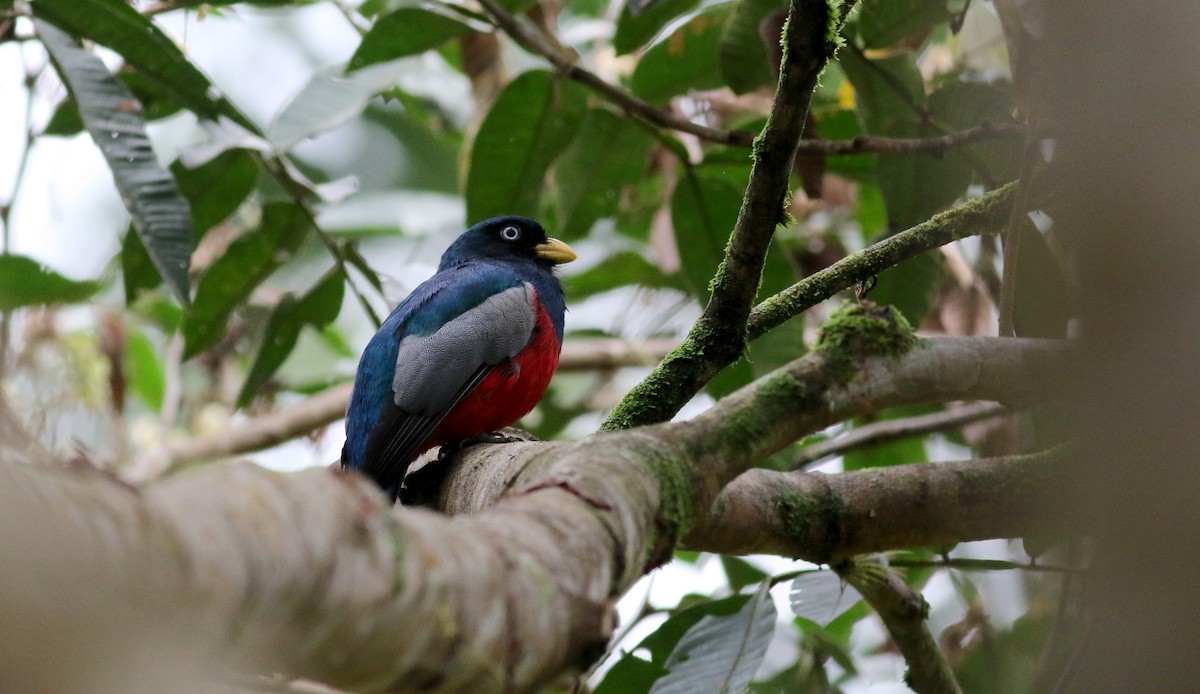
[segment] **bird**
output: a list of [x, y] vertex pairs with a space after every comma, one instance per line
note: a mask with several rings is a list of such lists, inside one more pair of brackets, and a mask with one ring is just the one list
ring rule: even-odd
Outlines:
[[439, 445], [482, 437], [514, 423], [533, 409], [544, 394], [558, 365], [564, 330], [565, 296], [554, 267], [577, 259], [573, 248], [549, 235], [536, 220], [511, 215], [486, 219], [461, 234], [442, 255], [437, 271], [397, 305], [365, 347], [358, 365], [346, 419], [346, 442], [342, 450], [341, 467], [365, 473], [395, 501], [410, 463], [419, 455]]

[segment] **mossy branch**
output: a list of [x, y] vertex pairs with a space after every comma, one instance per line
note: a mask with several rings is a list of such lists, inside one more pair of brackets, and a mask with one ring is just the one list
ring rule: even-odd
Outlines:
[[1002, 187], [936, 215], [927, 221], [869, 246], [800, 281], [756, 306], [749, 317], [746, 334], [750, 340], [757, 338], [791, 318], [836, 294], [920, 254], [966, 237], [999, 233], [1005, 228], [1017, 189], [1017, 182], [1012, 182]]
[[68, 471], [4, 462], [0, 473], [0, 612], [13, 617], [0, 625], [0, 672], [15, 672], [15, 664], [56, 658], [70, 665], [25, 690], [64, 691], [101, 680], [108, 667], [124, 676], [176, 677], [186, 663], [189, 681], [200, 682], [229, 671], [279, 672], [364, 691], [531, 691], [564, 672], [589, 665], [610, 633], [611, 602], [647, 571], [667, 560], [688, 528], [701, 527], [721, 489], [765, 455], [833, 421], [896, 404], [960, 398], [993, 399], [1019, 404], [1052, 397], [1065, 354], [1057, 343], [1023, 339], [952, 338], [919, 342], [890, 309], [852, 304], [830, 321], [817, 350], [735, 393], [695, 420], [598, 435], [582, 442], [478, 447], [457, 458], [445, 488], [444, 507], [476, 513], [451, 518], [414, 509], [391, 510], [372, 483], [353, 474], [322, 470], [284, 476], [247, 465], [208, 465], [137, 490], [87, 469]]
[[[1000, 233], [1004, 229], [1012, 204], [1017, 184], [1012, 183], [938, 214], [929, 220], [848, 256], [760, 303], [749, 314], [746, 339], [757, 339], [790, 318], [845, 290], [903, 261], [956, 240], [976, 235]], [[727, 364], [718, 361], [689, 358], [686, 353], [694, 343], [685, 341], [641, 384], [642, 392], [652, 392], [658, 415], [669, 419]], [[630, 392], [604, 425], [610, 429], [621, 428], [639, 412], [645, 413], [636, 390]]]
[[[650, 375], [627, 394], [602, 425], [603, 430], [625, 429], [667, 420], [704, 385], [704, 374], [723, 368], [741, 357], [745, 347], [745, 325], [760, 282], [765, 257], [776, 227], [784, 220], [790, 175], [811, 97], [819, 76], [837, 48], [837, 34], [829, 28], [840, 23], [837, 0], [792, 0], [782, 39], [783, 52], [778, 83], [770, 115], [753, 148], [752, 167], [749, 183], [724, 256], [710, 285], [711, 297], [704, 311], [680, 347], [671, 353]], [[676, 233], [685, 234], [687, 230], [677, 229]]]
[[772, 554], [828, 564], [850, 556], [901, 548], [948, 545], [984, 539], [1055, 535], [1070, 528], [1070, 519], [1062, 514], [1052, 518], [1046, 512], [1054, 499], [1061, 499], [1070, 480], [1063, 470], [1060, 453], [1041, 453], [1029, 455], [937, 463], [918, 463], [834, 474], [789, 472], [781, 473], [756, 468], [743, 473], [723, 489], [708, 514], [681, 540], [681, 548], [728, 554]]
[[909, 667], [904, 680], [917, 694], [962, 694], [961, 690], [927, 623], [929, 606], [920, 592], [909, 587], [901, 577], [876, 557], [859, 557], [834, 567], [842, 578], [857, 590], [881, 618]]

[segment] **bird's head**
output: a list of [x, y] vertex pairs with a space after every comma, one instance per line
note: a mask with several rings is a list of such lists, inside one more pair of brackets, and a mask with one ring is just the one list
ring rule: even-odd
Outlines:
[[503, 216], [485, 220], [467, 230], [449, 247], [442, 257], [441, 264], [443, 268], [475, 260], [485, 259], [506, 260], [531, 260], [546, 267], [570, 262], [576, 259], [576, 254], [566, 243], [550, 237], [539, 223], [529, 218], [517, 216]]

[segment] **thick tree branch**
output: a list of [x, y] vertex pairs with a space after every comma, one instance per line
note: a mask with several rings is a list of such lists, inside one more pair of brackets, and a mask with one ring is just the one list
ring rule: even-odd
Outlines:
[[[878, 544], [886, 547], [910, 526], [907, 522], [892, 522], [904, 513], [903, 502], [893, 507], [898, 515], [879, 515], [881, 523], [855, 532], [846, 519], [817, 513], [814, 523], [825, 523], [839, 535], [822, 535], [823, 525], [809, 526], [773, 504], [792, 489], [814, 506], [804, 512], [819, 512], [821, 502], [863, 500], [858, 507], [867, 514], [885, 490], [871, 472], [851, 477], [847, 487], [826, 487], [826, 476], [754, 472], [743, 474], [751, 466], [791, 442], [841, 420], [894, 405], [965, 399], [999, 400], [1016, 407], [1056, 397], [1066, 347], [1055, 341], [987, 338], [933, 338], [901, 355], [868, 354], [858, 366], [847, 366], [831, 347], [820, 348], [731, 395], [694, 420], [596, 436], [581, 444], [528, 442], [505, 446], [500, 453], [487, 447], [468, 448], [450, 464], [438, 503], [441, 509], [453, 513], [477, 513], [495, 503], [543, 460], [567, 457], [575, 446], [602, 444], [653, 454], [652, 441], [661, 437], [683, 450], [682, 459], [661, 459], [660, 473], [678, 499], [664, 498], [664, 503], [676, 502], [674, 521], [690, 528], [688, 546], [729, 553], [770, 552], [826, 560], [837, 554], [864, 552]], [[927, 474], [939, 484], [959, 484], [962, 491], [997, 488], [1010, 495], [1018, 484], [1013, 467], [963, 470], [934, 465], [896, 468], [885, 479], [910, 492], [934, 494], [923, 486]], [[974, 500], [978, 514], [960, 513], [963, 525], [948, 524], [951, 533], [1019, 535], [1028, 519], [1007, 517], [1015, 500]], [[946, 543], [953, 538], [931, 536], [941, 531], [938, 518], [911, 521], [914, 534], [902, 538], [901, 546]], [[755, 516], [764, 532], [756, 536], [734, 520], [745, 514]], [[695, 515], [679, 517], [680, 508], [694, 506]], [[686, 477], [671, 471], [680, 464], [688, 468]], [[911, 482], [902, 485], [903, 476], [912, 474]], [[967, 472], [980, 474], [967, 480]]]
[[889, 569], [877, 558], [862, 557], [835, 568], [840, 575], [861, 594], [867, 603], [878, 613], [909, 667], [904, 680], [917, 694], [961, 694], [961, 690], [927, 623], [929, 606], [920, 592], [909, 587], [896, 573]]
[[976, 403], [971, 405], [939, 412], [900, 419], [876, 421], [851, 430], [838, 437], [803, 447], [792, 460], [792, 469], [799, 469], [826, 458], [897, 440], [954, 429], [970, 423], [993, 418], [1010, 412], [1006, 407], [993, 403]]
[[791, 171], [811, 96], [818, 78], [836, 48], [836, 21], [827, 0], [792, 0], [782, 40], [783, 51], [779, 81], [769, 118], [755, 146], [749, 183], [723, 259], [711, 283], [711, 297], [703, 313], [681, 345], [623, 399], [602, 425], [605, 430], [623, 429], [668, 420], [703, 385], [702, 372], [721, 369], [740, 358], [745, 348], [745, 325], [760, 282], [763, 263], [776, 226], [783, 221]]
[[[22, 672], [17, 663], [54, 658], [70, 666], [46, 676], [93, 684], [110, 668], [123, 674], [178, 675], [176, 665], [288, 673], [363, 691], [527, 691], [594, 658], [608, 634], [612, 600], [644, 573], [668, 558], [683, 530], [706, 516], [720, 488], [768, 452], [833, 420], [896, 403], [983, 397], [1020, 404], [1052, 397], [1064, 349], [1041, 340], [937, 339], [920, 345], [892, 336], [885, 312], [857, 307], [829, 329], [820, 349], [729, 397], [697, 420], [598, 435], [582, 442], [475, 447], [455, 461], [445, 504], [478, 514], [448, 517], [412, 509], [391, 512], [374, 486], [357, 475], [320, 470], [285, 476], [246, 465], [206, 465], [137, 491], [102, 475], [4, 463], [0, 471], [0, 611], [13, 617], [0, 623], [0, 673]], [[56, 680], [23, 690], [69, 690]]]
[[1034, 455], [940, 463], [921, 463], [833, 474], [813, 473], [784, 473], [755, 469], [742, 473], [721, 492], [710, 513], [681, 540], [681, 548], [729, 554], [772, 554], [804, 559], [816, 563], [832, 563], [849, 556], [906, 547], [939, 546], [985, 539], [1045, 535], [1065, 529], [1068, 522], [1061, 517], [1050, 518], [1046, 513], [1048, 501], [1061, 497], [1069, 480], [1062, 472], [1058, 455]]

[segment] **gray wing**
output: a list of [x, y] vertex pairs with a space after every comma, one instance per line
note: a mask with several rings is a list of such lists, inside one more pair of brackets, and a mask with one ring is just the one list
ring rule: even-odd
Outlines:
[[398, 490], [407, 468], [433, 430], [458, 403], [473, 391], [494, 366], [517, 355], [530, 341], [536, 319], [534, 300], [535, 293], [531, 284], [524, 283], [494, 295], [451, 320], [434, 333], [427, 335], [407, 335], [401, 339], [393, 385], [393, 400], [385, 409], [368, 439], [365, 471], [386, 489]]

